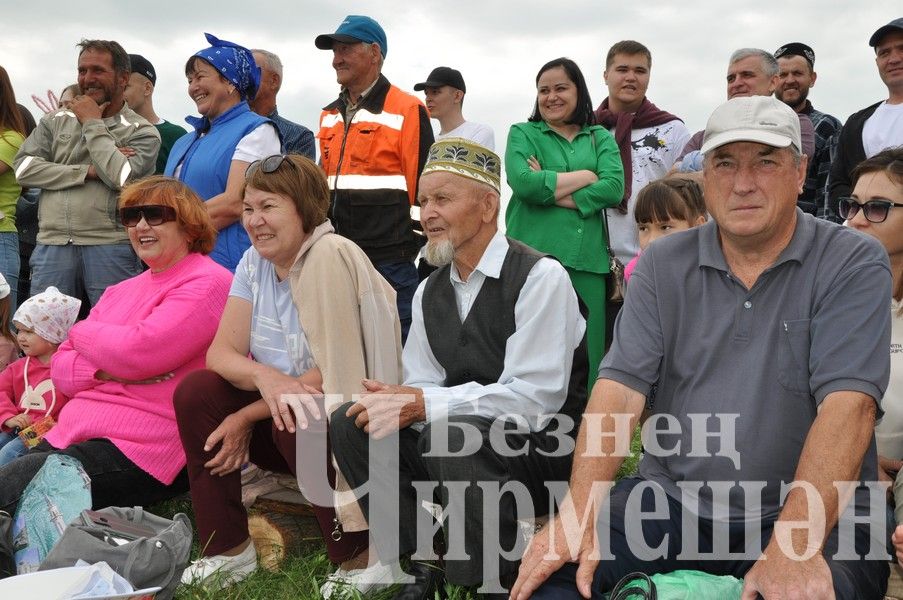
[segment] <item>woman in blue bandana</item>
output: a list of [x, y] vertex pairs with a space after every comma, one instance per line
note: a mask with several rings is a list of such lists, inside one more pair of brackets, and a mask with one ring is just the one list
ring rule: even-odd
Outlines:
[[260, 80], [260, 70], [248, 49], [206, 33], [206, 38], [212, 47], [201, 50], [188, 59], [185, 67], [189, 94], [202, 118], [188, 116], [186, 120], [195, 130], [177, 140], [168, 157], [165, 174], [179, 179], [188, 185], [205, 200], [209, 214], [218, 232], [216, 245], [210, 257], [233, 272], [245, 250], [250, 246], [249, 238], [240, 223], [242, 208], [241, 190], [246, 169], [250, 163], [281, 152], [281, 142], [277, 129], [270, 120], [251, 111], [247, 101], [256, 95]]

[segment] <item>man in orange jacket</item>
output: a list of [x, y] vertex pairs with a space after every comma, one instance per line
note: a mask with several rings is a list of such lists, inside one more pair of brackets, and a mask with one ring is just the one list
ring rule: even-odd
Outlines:
[[414, 231], [411, 209], [416, 203], [418, 180], [434, 138], [425, 107], [417, 98], [393, 86], [381, 72], [387, 49], [386, 33], [374, 19], [364, 16], [350, 15], [340, 24], [335, 33], [319, 35], [314, 42], [318, 48], [333, 51], [333, 64], [341, 90], [338, 99], [324, 108], [320, 120], [319, 138], [321, 165], [326, 173], [332, 195], [329, 215], [336, 232], [353, 240], [363, 249], [379, 271], [395, 287], [403, 340], [411, 323], [411, 302], [419, 279], [413, 262], [422, 243]]

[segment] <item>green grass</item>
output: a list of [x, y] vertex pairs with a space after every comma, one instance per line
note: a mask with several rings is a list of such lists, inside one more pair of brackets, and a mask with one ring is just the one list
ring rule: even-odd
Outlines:
[[[314, 600], [320, 598], [319, 587], [334, 568], [328, 560], [324, 549], [321, 545], [306, 554], [288, 557], [276, 573], [260, 569], [246, 580], [222, 590], [211, 591], [201, 586], [179, 586], [174, 600]], [[192, 505], [187, 496], [150, 507], [152, 513], [171, 518], [175, 513], [184, 512], [193, 518]], [[636, 429], [631, 444], [632, 456], [627, 457], [617, 475], [618, 480], [635, 472], [641, 451], [640, 435]], [[462, 587], [447, 585], [445, 590], [448, 600], [471, 600], [477, 597], [473, 591]], [[391, 589], [367, 595], [367, 600], [387, 600], [393, 596], [395, 590]], [[199, 555], [196, 541], [192, 553], [192, 561]], [[355, 593], [351, 598], [363, 598], [360, 594]]]

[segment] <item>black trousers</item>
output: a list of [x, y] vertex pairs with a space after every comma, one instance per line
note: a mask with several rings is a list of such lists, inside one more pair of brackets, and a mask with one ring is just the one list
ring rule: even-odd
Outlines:
[[[702, 571], [716, 575], [729, 575], [742, 579], [758, 557], [758, 552], [767, 545], [772, 534], [773, 522], [762, 523], [760, 530], [760, 543], [750, 555], [739, 558], [708, 559], [704, 558], [681, 558], [683, 540], [682, 505], [677, 499], [667, 496], [668, 515], [655, 519], [647, 518], [642, 521], [641, 530], [635, 532], [626, 524], [627, 504], [632, 490], [645, 481], [636, 477], [620, 481], [609, 495], [609, 512], [600, 523], [600, 542], [615, 558], [599, 562], [592, 585], [592, 599], [602, 600], [615, 583], [628, 574], [637, 571], [651, 575], [685, 569]], [[831, 573], [836, 597], [840, 600], [882, 600], [887, 587], [889, 569], [888, 560], [844, 559], [835, 558], [839, 545], [839, 530], [835, 526], [826, 541], [823, 554]], [[575, 582], [577, 564], [567, 563], [531, 596], [537, 599], [580, 599]], [[890, 531], [882, 531], [882, 540], [870, 540], [867, 527], [855, 526], [854, 551], [861, 556], [869, 554], [870, 544], [879, 544], [879, 550], [887, 550]], [[689, 551], [712, 555], [714, 534], [712, 520], [698, 519], [698, 548]], [[745, 524], [730, 525], [727, 536], [730, 554], [743, 554], [747, 547], [744, 532]], [[665, 556], [653, 558], [636, 556], [632, 550], [641, 547], [658, 548], [663, 542], [667, 544]], [[644, 489], [640, 498], [640, 509], [648, 514], [656, 509], [655, 496], [650, 489]]]
[[[570, 474], [572, 438], [540, 432], [502, 434], [490, 418], [473, 416], [454, 416], [445, 421], [429, 424], [421, 431], [409, 428], [382, 440], [373, 441], [344, 414], [351, 404], [344, 404], [332, 414], [330, 428], [334, 454], [340, 469], [353, 488], [368, 486], [360, 501], [381, 559], [386, 560], [418, 552], [422, 556], [431, 552], [433, 532], [421, 503], [435, 499], [443, 509], [443, 526], [447, 551], [445, 556], [446, 578], [453, 584], [469, 586], [515, 573], [523, 547], [505, 559], [499, 549], [510, 552], [520, 541], [517, 520], [549, 514], [550, 507], [548, 483], [559, 482], [559, 490], [564, 488]], [[398, 523], [397, 531], [378, 532], [387, 523]]]

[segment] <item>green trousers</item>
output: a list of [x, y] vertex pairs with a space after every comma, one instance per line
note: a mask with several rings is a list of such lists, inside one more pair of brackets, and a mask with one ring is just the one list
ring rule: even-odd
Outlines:
[[598, 369], [606, 347], [606, 319], [605, 315], [606, 307], [606, 275], [577, 270], [566, 267], [572, 283], [578, 295], [588, 309], [587, 328], [587, 350], [589, 362], [588, 381], [588, 394], [597, 378]]

